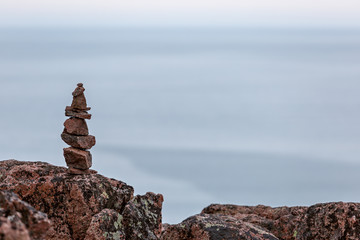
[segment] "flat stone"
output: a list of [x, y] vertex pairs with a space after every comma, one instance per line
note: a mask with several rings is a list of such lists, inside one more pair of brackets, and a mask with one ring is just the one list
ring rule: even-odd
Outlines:
[[65, 111], [69, 111], [80, 112], [86, 112], [92, 109], [90, 108], [92, 107], [87, 107], [82, 109], [71, 107], [73, 106], [66, 106]]
[[64, 122], [65, 132], [69, 134], [83, 136], [85, 136], [89, 134], [88, 132], [88, 128], [85, 120], [84, 119], [76, 118], [71, 118], [69, 119], [68, 119]]
[[74, 175], [90, 174], [91, 174], [90, 170], [88, 169], [84, 170], [78, 169], [71, 167], [69, 167], [68, 172], [69, 174]]
[[88, 113], [84, 111], [85, 112], [83, 112], [67, 111], [65, 111], [65, 116], [74, 117], [84, 119], [91, 119], [91, 114], [88, 114]]
[[66, 106], [65, 111], [65, 116], [76, 117], [76, 118], [87, 119], [91, 119], [91, 114], [88, 113], [87, 110], [90, 110], [90, 107], [84, 110], [82, 110], [76, 109], [70, 106]]
[[64, 131], [61, 135], [62, 140], [69, 145], [75, 148], [87, 149], [91, 149], [96, 143], [95, 137], [91, 135], [83, 136], [72, 135], [65, 132]]
[[66, 163], [69, 168], [74, 168], [78, 169], [85, 170], [89, 169], [92, 165], [92, 156], [90, 152], [88, 151], [78, 149], [71, 147], [67, 148], [64, 148], [64, 155]]
[[83, 170], [70, 167], [69, 169], [68, 167], [68, 173], [72, 175], [76, 175], [89, 174], [95, 174], [99, 173], [95, 170], [91, 169]]

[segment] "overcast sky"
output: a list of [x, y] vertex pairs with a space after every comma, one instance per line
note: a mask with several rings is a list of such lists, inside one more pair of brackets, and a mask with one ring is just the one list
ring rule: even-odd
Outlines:
[[6, 26], [21, 25], [48, 25], [83, 26], [150, 25], [217, 25], [262, 26], [272, 25], [279, 26], [350, 26], [360, 26], [360, 0], [354, 0], [249, 0], [243, 1], [237, 0], [125, 0], [32, 0], [0, 0], [0, 25]]

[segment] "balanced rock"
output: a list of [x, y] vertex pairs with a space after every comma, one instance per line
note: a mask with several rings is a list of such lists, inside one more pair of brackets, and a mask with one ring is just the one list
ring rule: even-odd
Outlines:
[[84, 94], [85, 88], [84, 88], [82, 83], [78, 83], [77, 86], [77, 88], [72, 92], [73, 98], [73, 99], [72, 103], [71, 108], [80, 110], [84, 110], [86, 111], [91, 109], [88, 107], [87, 106], [86, 99]]
[[65, 110], [65, 116], [74, 117], [84, 119], [91, 119], [91, 114], [90, 114], [85, 111], [75, 111], [77, 110], [70, 108], [72, 107], [67, 106]]
[[70, 167], [78, 169], [85, 170], [89, 169], [92, 165], [92, 156], [90, 152], [88, 151], [78, 149], [76, 148], [71, 147], [67, 148], [64, 148], [64, 155], [67, 166]]
[[72, 92], [73, 100], [71, 106], [67, 106], [65, 109], [65, 116], [69, 116], [72, 117], [64, 122], [64, 130], [61, 136], [62, 140], [66, 143], [72, 147], [68, 148], [64, 148], [64, 155], [66, 163], [69, 168], [68, 172], [73, 175], [86, 174], [93, 173], [97, 171], [90, 171], [89, 169], [92, 164], [92, 157], [89, 151], [86, 151], [86, 149], [90, 149], [94, 146], [96, 142], [95, 137], [89, 134], [88, 128], [85, 119], [90, 119], [91, 115], [86, 112], [92, 108], [87, 106], [86, 99], [84, 93], [85, 89], [82, 83], [78, 83], [76, 89]]
[[85, 120], [80, 118], [72, 118], [68, 119], [64, 122], [65, 132], [69, 134], [83, 136], [85, 136], [89, 134], [88, 129], [88, 127]]
[[83, 136], [72, 135], [65, 132], [64, 131], [61, 135], [62, 140], [68, 144], [69, 145], [75, 148], [88, 149], [90, 149], [96, 144], [95, 137], [91, 135]]

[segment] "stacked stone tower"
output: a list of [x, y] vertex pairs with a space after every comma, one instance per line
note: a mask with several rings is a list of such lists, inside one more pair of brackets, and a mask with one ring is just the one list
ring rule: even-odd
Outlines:
[[71, 174], [89, 174], [91, 173], [89, 169], [92, 165], [92, 157], [91, 153], [87, 150], [92, 148], [95, 144], [95, 137], [89, 134], [88, 128], [85, 119], [91, 119], [91, 115], [87, 111], [91, 109], [90, 107], [87, 107], [86, 99], [84, 95], [85, 88], [84, 88], [82, 83], [78, 83], [76, 89], [72, 92], [73, 100], [71, 106], [67, 106], [65, 110], [65, 116], [71, 117], [64, 122], [64, 130], [61, 136], [62, 140], [66, 143], [72, 147], [63, 148], [65, 160]]

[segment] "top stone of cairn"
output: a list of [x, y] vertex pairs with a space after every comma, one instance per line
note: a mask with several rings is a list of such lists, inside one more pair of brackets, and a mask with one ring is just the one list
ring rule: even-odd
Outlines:
[[72, 92], [73, 98], [73, 100], [71, 106], [67, 106], [65, 110], [65, 116], [80, 118], [85, 119], [89, 119], [91, 118], [91, 114], [89, 114], [86, 112], [92, 108], [88, 107], [87, 106], [86, 99], [84, 94], [85, 88], [84, 88], [82, 83], [78, 83], [76, 89]]

